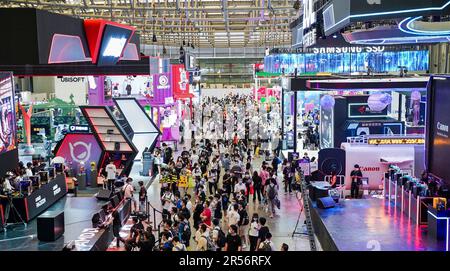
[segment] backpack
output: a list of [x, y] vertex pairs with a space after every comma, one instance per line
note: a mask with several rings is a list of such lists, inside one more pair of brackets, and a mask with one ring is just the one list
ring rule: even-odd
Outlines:
[[249, 224], [249, 217], [247, 212], [245, 210], [245, 214], [242, 220], [242, 225], [245, 226]]
[[271, 187], [273, 186], [269, 186], [268, 197], [271, 200], [275, 199], [276, 195], [276, 191], [275, 186]]
[[184, 242], [188, 241], [191, 237], [191, 231], [190, 227], [188, 223], [182, 222], [181, 224], [185, 225], [183, 226], [183, 230], [184, 231], [180, 232], [180, 239]]
[[217, 251], [216, 247], [210, 238], [207, 237], [202, 235], [202, 237], [206, 239], [207, 243], [207, 249], [205, 250], [210, 251]]
[[224, 230], [218, 229], [218, 235], [217, 244], [219, 248], [221, 248], [225, 247], [226, 241], [226, 236], [224, 232], [222, 231]]
[[261, 244], [263, 244], [262, 248], [259, 249], [259, 251], [272, 251], [272, 249], [270, 245], [270, 242], [269, 241], [265, 241]]

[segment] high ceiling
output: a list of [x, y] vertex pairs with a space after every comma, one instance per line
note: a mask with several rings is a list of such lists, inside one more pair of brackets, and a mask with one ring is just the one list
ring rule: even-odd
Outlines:
[[[298, 17], [298, 12], [293, 7], [296, 0], [191, 0], [1, 0], [0, 7], [31, 7], [48, 10], [57, 13], [65, 14], [81, 18], [101, 18], [131, 25], [137, 28], [143, 44], [174, 45], [179, 46], [183, 40], [187, 43], [193, 43], [197, 47], [213, 47], [218, 48], [239, 47], [252, 47], [281, 45], [290, 44], [291, 36], [288, 24]], [[153, 34], [156, 34], [157, 42], [152, 42]]]

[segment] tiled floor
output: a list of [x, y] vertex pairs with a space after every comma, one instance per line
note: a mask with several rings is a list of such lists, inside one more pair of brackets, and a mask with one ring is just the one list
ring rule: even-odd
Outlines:
[[[262, 216], [266, 217], [268, 220], [268, 225], [273, 235], [272, 239], [276, 247], [280, 248], [283, 243], [289, 244], [290, 250], [301, 251], [310, 251], [308, 236], [297, 235], [292, 237], [293, 232], [296, 225], [300, 210], [298, 201], [294, 193], [285, 195], [284, 190], [280, 190], [279, 199], [280, 197], [281, 206], [280, 210], [277, 210], [277, 215], [272, 219], [270, 219], [268, 214], [264, 210], [258, 203], [254, 203], [250, 200], [248, 212], [250, 216], [255, 212]], [[158, 210], [163, 209], [160, 200], [160, 185], [158, 181], [154, 181], [150, 186], [148, 190], [148, 196], [150, 204]], [[259, 159], [253, 163], [253, 168], [259, 168], [263, 160]], [[297, 232], [301, 232], [304, 218], [302, 214]], [[157, 215], [157, 223], [159, 223], [161, 216]], [[320, 251], [320, 245], [317, 241], [316, 243]], [[192, 189], [189, 189], [188, 193], [192, 193]], [[284, 189], [281, 184], [279, 189]]]

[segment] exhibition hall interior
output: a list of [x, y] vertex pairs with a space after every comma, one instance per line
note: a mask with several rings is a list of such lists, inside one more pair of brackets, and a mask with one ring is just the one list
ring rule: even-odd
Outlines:
[[450, 56], [450, 0], [444, 0], [128, 0], [16, 0], [0, 2], [0, 110], [0, 251], [100, 251], [121, 253], [191, 251], [251, 252], [276, 251], [449, 251], [450, 225]]

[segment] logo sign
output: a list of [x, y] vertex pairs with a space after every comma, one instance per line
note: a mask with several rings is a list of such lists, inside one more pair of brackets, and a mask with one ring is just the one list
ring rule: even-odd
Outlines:
[[45, 204], [46, 202], [46, 198], [41, 196], [37, 196], [35, 200], [36, 208], [38, 208]]
[[61, 189], [58, 184], [55, 184], [53, 187], [53, 194], [54, 196], [58, 195], [61, 191]]
[[372, 111], [369, 107], [367, 103], [354, 103], [348, 105], [348, 117], [351, 118], [372, 118], [385, 117], [388, 115], [388, 111], [387, 107], [383, 109], [383, 110], [379, 112], [375, 111]]
[[60, 81], [64, 83], [73, 83], [84, 82], [85, 78], [83, 77], [64, 77], [60, 78]]
[[71, 125], [69, 128], [69, 129], [71, 133], [82, 132], [82, 133], [89, 132], [89, 126], [75, 125]]
[[[71, 162], [75, 168], [78, 168], [81, 163], [87, 165], [92, 162], [98, 164], [102, 151], [102, 150], [95, 137], [93, 134], [67, 134], [64, 138], [62, 142], [56, 152], [56, 156], [61, 156], [69, 163]], [[90, 167], [85, 168], [89, 171]]]
[[78, 251], [88, 251], [93, 247], [93, 243], [92, 245], [91, 242], [96, 240], [96, 237], [99, 233], [99, 229], [95, 228], [87, 228], [82, 231], [82, 232], [80, 236], [74, 241], [75, 246]]
[[170, 87], [168, 84], [169, 80], [167, 76], [165, 75], [161, 75], [158, 80], [158, 89], [166, 89]]
[[380, 53], [385, 51], [385, 47], [383, 46], [370, 46], [366, 47], [328, 47], [312, 48], [312, 52], [315, 54], [329, 53], [333, 54], [350, 53]]
[[304, 8], [303, 13], [303, 28], [305, 35], [304, 33], [303, 40], [303, 45], [306, 47], [314, 45], [316, 42], [317, 35], [316, 30], [316, 28], [312, 26], [316, 23], [316, 12], [314, 12], [314, 0], [305, 0], [303, 3]]
[[107, 45], [106, 49], [104, 51], [103, 56], [108, 57], [119, 57], [121, 54], [126, 42], [127, 42], [127, 39], [124, 37], [119, 38], [111, 37], [108, 42]]
[[448, 138], [449, 136], [449, 126], [446, 124], [440, 123], [442, 122], [437, 122], [437, 135]]

